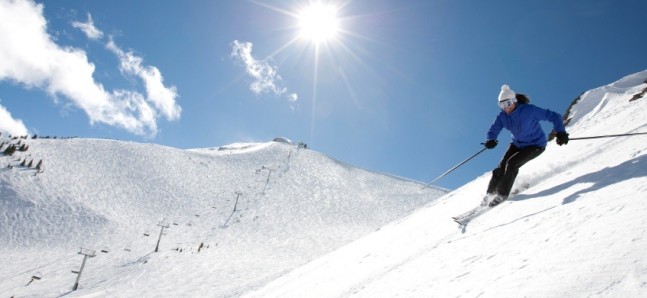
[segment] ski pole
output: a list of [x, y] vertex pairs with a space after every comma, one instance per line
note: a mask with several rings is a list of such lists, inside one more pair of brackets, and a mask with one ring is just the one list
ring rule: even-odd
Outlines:
[[642, 135], [647, 134], [647, 132], [641, 132], [639, 133], [633, 133], [621, 134], [607, 135], [595, 136], [585, 137], [581, 137], [569, 138], [569, 140], [577, 140], [590, 139], [603, 138], [616, 137], [627, 136]]
[[489, 148], [484, 148], [482, 149], [473, 155], [463, 161], [457, 165], [447, 171], [427, 184], [423, 186], [422, 190], [429, 186], [436, 181], [445, 176], [456, 169], [475, 157], [484, 151], [488, 149]]

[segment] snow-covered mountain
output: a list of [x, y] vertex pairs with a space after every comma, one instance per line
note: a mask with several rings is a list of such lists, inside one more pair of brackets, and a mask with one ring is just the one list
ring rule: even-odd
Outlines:
[[[301, 265], [372, 232], [447, 193], [445, 189], [433, 188], [421, 192], [421, 183], [352, 167], [281, 138], [275, 142], [231, 145], [208, 149], [183, 150], [151, 144], [95, 139], [10, 139], [4, 136], [2, 152], [11, 144], [28, 146], [27, 150], [0, 157], [0, 293], [1, 297], [53, 297], [62, 295], [75, 296], [140, 297], [238, 296], [260, 286]], [[70, 293], [78, 275], [71, 272], [79, 270], [84, 257], [80, 252], [95, 256], [88, 259], [82, 273], [77, 291]], [[158, 252], [154, 253], [161, 232]], [[35, 166], [42, 160], [40, 171]]]
[[[28, 139], [29, 150], [0, 158], [0, 291], [3, 296], [70, 297], [552, 297], [647, 297], [647, 135], [572, 140], [567, 146], [549, 145], [545, 153], [522, 168], [516, 184], [530, 187], [477, 219], [461, 231], [450, 217], [478, 205], [489, 176], [489, 172], [451, 193], [435, 188], [422, 190], [420, 183], [354, 168], [312, 151], [283, 142], [232, 145], [210, 149], [183, 150], [148, 144], [82, 139]], [[575, 138], [647, 131], [647, 70], [582, 94], [568, 111], [568, 132]], [[71, 291], [83, 258], [80, 248], [95, 250], [96, 256], [88, 259], [77, 291]], [[24, 160], [43, 160], [44, 172], [19, 164]], [[153, 251], [162, 230], [159, 253]], [[486, 151], [487, 158], [499, 159]]]
[[[248, 293], [249, 297], [647, 297], [647, 134], [622, 137], [571, 140], [569, 144], [560, 147], [551, 142], [544, 154], [522, 167], [516, 185], [529, 184], [529, 188], [474, 220], [462, 232], [449, 218], [478, 204], [489, 178], [488, 173], [408, 216], [287, 274], [256, 291]], [[572, 138], [629, 133], [647, 132], [647, 98], [642, 98], [647, 88], [647, 70], [626, 77], [612, 84], [591, 90], [581, 95], [569, 111], [567, 129]]]

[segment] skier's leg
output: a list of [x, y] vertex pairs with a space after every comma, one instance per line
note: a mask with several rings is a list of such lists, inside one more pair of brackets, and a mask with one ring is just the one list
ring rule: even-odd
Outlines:
[[519, 168], [525, 164], [529, 161], [535, 158], [544, 152], [545, 148], [536, 146], [532, 146], [521, 149], [510, 157], [507, 161], [504, 174], [501, 178], [499, 184], [497, 188], [497, 192], [505, 199], [507, 198], [510, 193], [512, 187], [519, 171]]
[[506, 167], [509, 159], [516, 153], [518, 152], [518, 148], [511, 144], [501, 160], [498, 166], [492, 171], [492, 175], [487, 189], [487, 194], [495, 194], [503, 176], [504, 176]]
[[505, 169], [500, 166], [499, 166], [492, 171], [492, 173], [487, 190], [487, 194], [493, 194], [496, 190], [498, 186], [500, 180], [503, 175]]

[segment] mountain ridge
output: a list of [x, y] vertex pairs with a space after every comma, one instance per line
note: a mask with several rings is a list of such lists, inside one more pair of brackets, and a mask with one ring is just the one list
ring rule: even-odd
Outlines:
[[[210, 290], [219, 295], [235, 295], [302, 263], [364, 235], [410, 212], [445, 193], [441, 188], [420, 192], [421, 183], [392, 177], [353, 167], [312, 150], [277, 142], [226, 146], [228, 150], [180, 149], [153, 144], [97, 139], [72, 138], [68, 139], [27, 139], [28, 151], [0, 157], [0, 165], [14, 164], [0, 168], [0, 188], [2, 211], [0, 222], [1, 262], [11, 264], [0, 276], [0, 292], [6, 293], [11, 285], [34, 295], [49, 295], [64, 293], [69, 287], [62, 281], [72, 279], [68, 269], [44, 264], [75, 261], [75, 251], [82, 247], [101, 253], [90, 262], [101, 263], [101, 270], [90, 263], [84, 276], [88, 281], [79, 289], [100, 287], [105, 280], [100, 271], [115, 275], [109, 281], [124, 280], [141, 274], [131, 264], [156, 264], [162, 272], [178, 270], [178, 278], [192, 267], [208, 264], [227, 271], [218, 275], [227, 286]], [[26, 268], [41, 268], [42, 279], [24, 289], [17, 286], [18, 281], [39, 270], [22, 270], [18, 258], [33, 260]], [[43, 172], [18, 165], [20, 159], [43, 159]], [[160, 242], [160, 253], [152, 253], [157, 236], [164, 225], [168, 226]], [[120, 292], [115, 287], [108, 287], [108, 293], [137, 296], [135, 288]], [[182, 252], [203, 255], [179, 264]], [[156, 280], [148, 276], [142, 283], [154, 285]], [[202, 259], [207, 255], [218, 256], [216, 260]], [[160, 293], [169, 293], [168, 289], [161, 288]]]

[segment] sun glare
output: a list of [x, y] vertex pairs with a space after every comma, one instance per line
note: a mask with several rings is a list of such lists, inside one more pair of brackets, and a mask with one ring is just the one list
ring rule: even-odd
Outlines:
[[338, 32], [339, 28], [337, 17], [337, 8], [329, 4], [323, 4], [318, 2], [311, 5], [299, 13], [298, 22], [299, 20], [299, 37], [316, 44], [328, 41], [335, 38]]
[[[341, 66], [342, 60], [339, 55], [347, 55], [349, 59], [354, 59], [361, 65], [367, 65], [356, 52], [357, 43], [348, 44], [346, 39], [358, 38], [369, 39], [368, 37], [362, 36], [346, 27], [352, 25], [363, 17], [357, 16], [349, 16], [347, 6], [354, 0], [311, 0], [291, 1], [247, 0], [255, 4], [285, 15], [293, 20], [287, 28], [293, 37], [268, 56], [273, 57], [291, 48], [294, 51], [300, 51], [300, 55], [296, 55], [295, 62], [312, 57], [312, 80], [313, 84], [311, 102], [311, 138], [314, 136], [318, 110], [317, 103], [319, 76], [320, 72], [334, 77], [334, 71], [338, 70], [348, 89], [350, 86]], [[264, 2], [280, 2], [281, 6], [270, 5]], [[309, 69], [309, 67], [300, 67], [300, 74]], [[300, 3], [288, 8], [284, 7], [298, 1]], [[320, 65], [326, 68], [320, 71]], [[343, 58], [344, 63], [348, 60]], [[348, 91], [353, 94], [352, 90]]]

